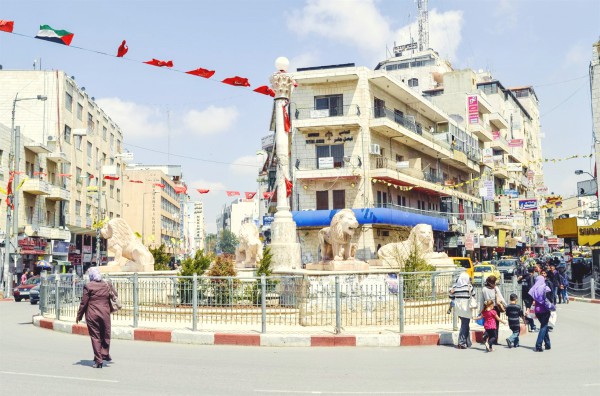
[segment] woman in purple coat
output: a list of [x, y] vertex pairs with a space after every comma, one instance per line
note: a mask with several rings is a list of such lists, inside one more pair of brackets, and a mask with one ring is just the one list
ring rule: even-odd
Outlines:
[[116, 292], [109, 283], [103, 281], [98, 268], [92, 267], [88, 271], [90, 281], [84, 287], [81, 302], [76, 319], [77, 324], [81, 319], [85, 313], [86, 322], [91, 341], [94, 354], [94, 363], [93, 368], [102, 368], [103, 364], [103, 360], [112, 361], [109, 351], [110, 347], [111, 330], [110, 303], [110, 288], [116, 296]]
[[546, 293], [551, 292], [550, 288], [546, 284], [545, 277], [542, 275], [538, 275], [532, 288], [530, 289], [529, 294], [533, 299], [535, 304], [534, 311], [536, 316], [540, 322], [540, 329], [535, 347], [535, 352], [543, 352], [542, 343], [545, 343], [545, 350], [551, 350], [551, 345], [548, 324], [550, 316], [550, 312], [555, 310], [555, 306], [548, 300]]

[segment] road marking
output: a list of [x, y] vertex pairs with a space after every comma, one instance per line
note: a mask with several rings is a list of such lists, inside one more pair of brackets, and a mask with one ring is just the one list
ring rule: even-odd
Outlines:
[[254, 392], [267, 393], [276, 393], [299, 394], [325, 394], [348, 395], [403, 395], [407, 394], [414, 395], [441, 394], [454, 394], [475, 393], [480, 391], [470, 390], [462, 390], [458, 391], [446, 390], [435, 391], [437, 390], [427, 391], [394, 391], [374, 392], [366, 391], [362, 392], [358, 391], [306, 391], [284, 390], [273, 390], [255, 389]]
[[31, 373], [13, 372], [4, 371], [0, 371], [0, 374], [15, 375], [31, 376], [48, 378], [65, 379], [77, 380], [82, 381], [105, 382], [113, 383], [117, 383], [120, 381], [113, 380], [109, 380], [90, 378], [75, 377], [63, 376], [48, 375]]

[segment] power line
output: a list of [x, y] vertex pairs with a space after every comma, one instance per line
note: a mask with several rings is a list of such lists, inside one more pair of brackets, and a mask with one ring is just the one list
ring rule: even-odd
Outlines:
[[570, 99], [577, 93], [585, 86], [586, 86], [586, 83], [584, 83], [574, 92], [561, 102], [551, 109], [540, 116], [541, 117], [543, 117], [547, 115], [565, 103]]

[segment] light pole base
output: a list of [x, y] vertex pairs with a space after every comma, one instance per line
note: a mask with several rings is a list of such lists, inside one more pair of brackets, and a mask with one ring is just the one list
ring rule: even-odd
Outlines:
[[301, 250], [300, 245], [297, 241], [296, 229], [296, 225], [291, 216], [287, 217], [277, 217], [277, 213], [271, 227], [271, 241], [270, 247], [272, 255], [273, 270], [277, 271], [295, 269], [301, 269]]

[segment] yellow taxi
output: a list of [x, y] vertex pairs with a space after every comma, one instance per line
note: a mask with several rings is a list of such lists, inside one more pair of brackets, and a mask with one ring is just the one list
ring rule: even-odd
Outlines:
[[474, 266], [473, 284], [479, 285], [483, 283], [488, 276], [494, 275], [498, 280], [502, 279], [499, 271], [496, 266], [485, 262]]
[[453, 261], [456, 266], [459, 267], [465, 268], [471, 279], [473, 279], [474, 274], [473, 263], [470, 257], [450, 257]]

